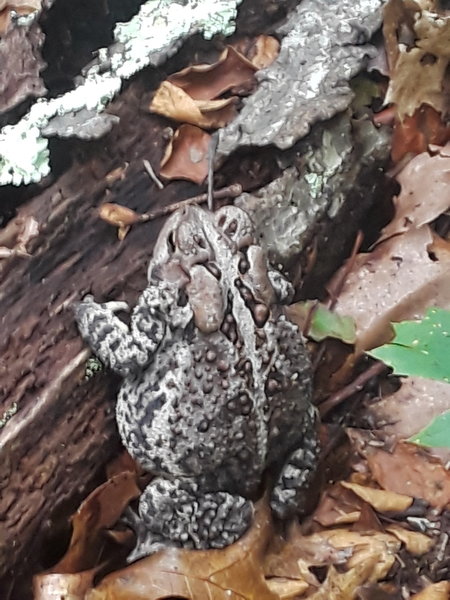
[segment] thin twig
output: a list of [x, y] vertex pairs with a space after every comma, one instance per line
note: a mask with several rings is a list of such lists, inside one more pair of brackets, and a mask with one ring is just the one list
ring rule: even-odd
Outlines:
[[215, 132], [212, 136], [209, 144], [208, 155], [208, 169], [207, 186], [208, 200], [207, 198], [208, 205], [208, 209], [212, 212], [214, 208], [213, 203], [213, 192], [214, 166], [214, 162], [215, 154], [218, 144], [218, 132]]
[[161, 191], [164, 187], [164, 185], [159, 179], [155, 173], [149, 161], [145, 159], [142, 160], [143, 164], [146, 171], [150, 177]]
[[361, 374], [352, 382], [337, 392], [332, 395], [326, 400], [319, 405], [319, 412], [322, 417], [355, 393], [361, 391], [370, 379], [377, 375], [381, 374], [387, 368], [385, 364], [381, 362], [376, 362], [374, 364]]
[[[203, 194], [178, 202], [151, 212], [145, 213], [140, 216], [139, 220], [144, 222], [158, 218], [172, 213], [181, 208], [188, 205], [205, 203], [208, 199], [208, 193], [203, 193]], [[233, 184], [229, 186], [213, 192], [212, 195], [213, 199], [234, 198], [238, 196], [242, 193], [242, 186], [239, 184]]]

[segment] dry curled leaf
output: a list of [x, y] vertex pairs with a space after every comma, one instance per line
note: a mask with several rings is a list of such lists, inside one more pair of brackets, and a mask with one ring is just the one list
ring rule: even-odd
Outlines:
[[99, 209], [99, 214], [100, 218], [108, 223], [117, 227], [124, 227], [132, 225], [140, 221], [140, 215], [131, 209], [121, 205], [113, 203], [103, 203]]
[[184, 90], [168, 81], [163, 81], [157, 90], [150, 105], [149, 109], [153, 112], [182, 123], [187, 123], [208, 129], [213, 129], [222, 127], [230, 122], [236, 116], [235, 97], [217, 100], [193, 100]]
[[204, 64], [191, 66], [171, 76], [166, 80], [180, 88], [194, 100], [211, 100], [217, 98], [227, 91], [237, 86], [250, 83], [254, 84], [254, 73], [258, 68], [252, 62], [231, 46], [227, 46], [220, 57], [218, 61], [212, 64]]
[[198, 184], [202, 184], [208, 174], [208, 155], [211, 136], [200, 128], [187, 124], [179, 127], [170, 141], [163, 158], [161, 162], [160, 175], [168, 179], [184, 179], [192, 181]]
[[61, 561], [53, 568], [53, 572], [66, 573], [74, 573], [90, 567], [97, 558], [98, 554], [98, 547], [103, 541], [103, 532], [111, 527], [116, 523], [123, 511], [130, 501], [138, 497], [141, 493], [136, 483], [136, 472], [126, 471], [116, 475], [93, 491], [82, 503], [72, 519], [73, 531], [68, 551]]
[[352, 491], [359, 497], [369, 504], [378, 512], [402, 512], [411, 506], [413, 499], [409, 496], [361, 485], [354, 483], [343, 481], [339, 485]]
[[133, 564], [104, 578], [100, 584], [86, 595], [86, 600], [159, 600], [170, 597], [191, 600], [202, 598], [213, 600], [278, 600], [277, 596], [270, 590], [265, 580], [261, 564], [263, 554], [267, 545], [271, 530], [269, 510], [258, 510], [254, 524], [247, 534], [234, 544], [223, 550], [192, 551], [169, 548]]
[[411, 597], [411, 600], [448, 600], [450, 593], [450, 581], [440, 581], [442, 582], [435, 583], [428, 586], [425, 589]]
[[363, 501], [348, 489], [343, 489], [339, 482], [328, 488], [323, 495], [320, 502], [313, 515], [314, 520], [321, 524], [324, 527], [354, 523], [360, 519]]
[[251, 62], [259, 69], [267, 68], [278, 56], [280, 48], [280, 42], [272, 36], [265, 35], [261, 35], [256, 38], [253, 46], [251, 48], [248, 57]]
[[397, 537], [411, 554], [416, 556], [420, 556], [427, 553], [435, 543], [435, 540], [422, 533], [406, 529], [398, 525], [393, 525], [386, 527], [386, 531]]
[[[406, 115], [412, 116], [422, 104], [430, 104], [439, 114], [446, 111], [446, 99], [443, 93], [443, 87], [450, 55], [450, 17], [443, 14], [438, 14], [437, 5], [422, 9], [420, 2], [410, 1], [397, 10], [388, 11], [385, 16], [385, 33], [388, 37], [388, 53], [391, 63], [391, 77], [385, 103], [395, 103], [400, 121]], [[398, 44], [396, 51], [392, 49], [396, 32]], [[404, 31], [406, 26], [410, 26], [407, 36]], [[402, 29], [403, 39], [398, 31]], [[398, 0], [394, 3], [398, 7]]]
[[74, 600], [84, 600], [86, 591], [91, 588], [93, 578], [103, 565], [93, 567], [99, 560], [105, 541], [105, 532], [111, 528], [116, 522], [129, 502], [141, 495], [136, 483], [136, 473], [131, 471], [125, 471], [116, 475], [94, 490], [83, 502], [78, 510], [72, 518], [72, 524], [73, 530], [68, 550], [62, 559], [49, 571], [35, 576], [33, 580], [33, 585], [36, 599], [43, 600], [53, 600], [53, 598], [70, 598]]
[[375, 481], [384, 489], [426, 500], [430, 505], [440, 509], [447, 507], [450, 503], [450, 473], [439, 460], [433, 457], [427, 452], [416, 446], [405, 442], [399, 442], [391, 453], [384, 450], [371, 448], [367, 452], [367, 461]]

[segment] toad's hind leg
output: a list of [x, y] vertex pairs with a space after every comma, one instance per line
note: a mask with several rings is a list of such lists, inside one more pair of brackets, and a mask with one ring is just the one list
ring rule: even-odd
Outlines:
[[271, 507], [277, 517], [281, 519], [286, 519], [296, 514], [303, 514], [307, 507], [308, 489], [314, 476], [317, 466], [320, 449], [315, 426], [316, 413], [314, 408], [305, 416], [304, 429], [306, 433], [302, 441], [302, 446], [289, 455], [278, 478], [273, 489], [270, 500]]
[[240, 496], [221, 491], [213, 492], [204, 492], [200, 490], [198, 484], [191, 480], [169, 480], [158, 477], [151, 482], [144, 491], [139, 501], [139, 518], [133, 524], [137, 537], [136, 547], [127, 560], [131, 561], [146, 556], [164, 546], [174, 546], [186, 548], [205, 549], [222, 548], [238, 540], [249, 527], [253, 514], [253, 504]]

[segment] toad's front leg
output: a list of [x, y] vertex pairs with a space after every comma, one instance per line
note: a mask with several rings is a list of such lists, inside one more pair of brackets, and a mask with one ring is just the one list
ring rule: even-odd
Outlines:
[[166, 322], [161, 301], [160, 291], [157, 287], [151, 286], [144, 291], [132, 313], [129, 327], [114, 314], [117, 310], [123, 310], [127, 308], [126, 303], [118, 302], [97, 303], [89, 296], [75, 306], [74, 311], [79, 330], [82, 336], [102, 362], [121, 376], [125, 377], [143, 368], [148, 364], [165, 333]]
[[139, 507], [139, 516], [133, 524], [137, 538], [136, 547], [128, 558], [130, 562], [154, 552], [164, 546], [174, 546], [186, 548], [205, 549], [223, 548], [237, 541], [250, 526], [253, 515], [253, 503], [241, 496], [228, 493], [223, 491], [205, 492], [194, 480], [182, 479], [171, 480], [159, 477], [150, 482], [140, 498]]

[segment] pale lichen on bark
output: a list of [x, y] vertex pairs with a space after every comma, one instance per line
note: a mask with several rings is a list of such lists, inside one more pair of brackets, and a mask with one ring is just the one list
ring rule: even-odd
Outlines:
[[[50, 172], [48, 144], [42, 133], [49, 125], [52, 118], [75, 114], [82, 110], [87, 111], [87, 119], [100, 112], [120, 90], [123, 81], [148, 65], [157, 65], [176, 52], [183, 40], [194, 33], [201, 32], [207, 40], [217, 33], [228, 35], [234, 31], [234, 20], [241, 0], [206, 0], [194, 2], [177, 2], [173, 0], [150, 0], [141, 6], [138, 14], [127, 23], [119, 23], [114, 31], [115, 42], [111, 47], [99, 50], [97, 60], [87, 67], [79, 85], [73, 90], [52, 100], [39, 99], [17, 124], [4, 127], [0, 132], [0, 185], [12, 184], [17, 185], [37, 182]], [[105, 121], [99, 134], [99, 122], [96, 118], [96, 131], [92, 138], [104, 133], [114, 124], [110, 119]], [[65, 127], [60, 125], [58, 133]]]

